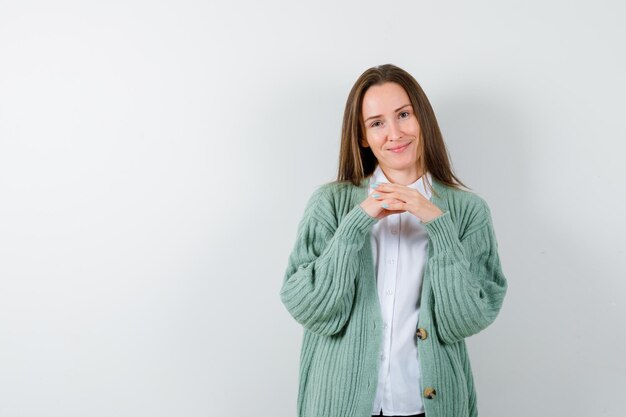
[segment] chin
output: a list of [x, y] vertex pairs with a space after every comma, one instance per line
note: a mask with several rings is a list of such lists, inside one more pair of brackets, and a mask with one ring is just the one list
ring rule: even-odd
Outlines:
[[381, 167], [387, 167], [391, 169], [399, 171], [406, 170], [410, 170], [417, 166], [417, 160], [416, 162], [415, 160], [407, 163], [399, 163], [396, 161], [390, 162], [392, 163], [387, 163], [383, 162]]

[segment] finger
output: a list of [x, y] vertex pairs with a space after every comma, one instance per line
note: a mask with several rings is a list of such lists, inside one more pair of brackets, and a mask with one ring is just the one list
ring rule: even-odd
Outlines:
[[406, 211], [406, 203], [402, 201], [398, 200], [391, 200], [385, 199], [387, 200], [382, 201], [381, 207], [386, 210], [393, 211]]
[[383, 195], [383, 197], [389, 198], [390, 196], [395, 195], [400, 195], [400, 194], [397, 190], [391, 189], [388, 187], [382, 187], [384, 188], [379, 188], [373, 189], [371, 195]]
[[400, 214], [406, 212], [406, 210], [390, 210], [385, 209], [381, 210], [381, 213], [383, 213], [386, 215], [396, 214]]
[[400, 197], [402, 197], [396, 194], [398, 193], [392, 192], [378, 192], [377, 190], [370, 194], [371, 199], [372, 198], [381, 201], [386, 199], [402, 201]]
[[379, 219], [382, 219], [394, 214], [400, 214], [404, 212], [405, 211], [397, 211], [381, 210], [381, 211], [378, 216]]
[[407, 196], [398, 194], [397, 192], [391, 192], [387, 193], [373, 193], [372, 196], [374, 199], [382, 201], [383, 200], [388, 200], [398, 202], [403, 202], [408, 203], [410, 200]]
[[373, 188], [373, 193], [379, 193], [384, 194], [388, 197], [392, 196], [397, 198], [398, 197], [406, 198], [408, 196], [412, 189], [409, 187], [401, 185], [388, 183], [380, 183], [377, 188]]
[[388, 192], [401, 190], [403, 189], [410, 188], [408, 187], [403, 185], [390, 183], [374, 183], [372, 186], [374, 190], [380, 190]]
[[423, 204], [424, 201], [428, 201], [419, 191], [411, 188], [402, 186], [401, 190], [390, 190], [378, 192], [378, 190], [375, 191], [375, 193], [383, 197], [380, 198], [392, 198], [404, 202], [408, 205], [416, 205]]
[[382, 204], [399, 203], [404, 201], [398, 199], [392, 198], [387, 198], [386, 196], [382, 196], [378, 201]]
[[370, 198], [372, 198], [376, 200], [381, 200], [381, 201], [386, 198], [387, 198], [387, 196], [380, 192], [376, 191], [374, 191], [370, 196]]

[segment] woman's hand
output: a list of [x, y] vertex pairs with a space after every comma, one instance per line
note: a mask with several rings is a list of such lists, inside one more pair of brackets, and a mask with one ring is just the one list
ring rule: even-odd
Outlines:
[[391, 214], [401, 213], [406, 210], [400, 210], [386, 209], [381, 206], [384, 204], [388, 204], [400, 202], [392, 198], [383, 198], [381, 194], [377, 197], [373, 196], [377, 194], [374, 192], [366, 199], [360, 204], [364, 211], [370, 216], [379, 219], [381, 219]]
[[407, 211], [414, 215], [422, 222], [428, 222], [443, 214], [439, 208], [415, 189], [403, 185], [387, 183], [381, 183], [374, 190], [367, 199], [362, 202], [361, 206], [367, 214], [378, 219], [383, 218], [391, 214], [401, 213]]

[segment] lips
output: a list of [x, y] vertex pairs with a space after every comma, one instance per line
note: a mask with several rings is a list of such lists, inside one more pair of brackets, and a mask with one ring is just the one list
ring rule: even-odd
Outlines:
[[398, 146], [394, 148], [388, 149], [389, 150], [395, 152], [400, 152], [407, 148], [411, 143], [412, 142], [409, 142]]

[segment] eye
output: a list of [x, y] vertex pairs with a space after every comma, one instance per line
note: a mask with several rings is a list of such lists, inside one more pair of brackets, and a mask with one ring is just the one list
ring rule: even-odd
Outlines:
[[379, 126], [377, 124], [382, 122], [379, 121], [377, 121], [373, 123], [369, 126], [371, 127], [375, 127]]
[[404, 111], [400, 113], [401, 117], [403, 116], [401, 115], [407, 115], [402, 118], [406, 118], [409, 117], [410, 113], [408, 111]]

